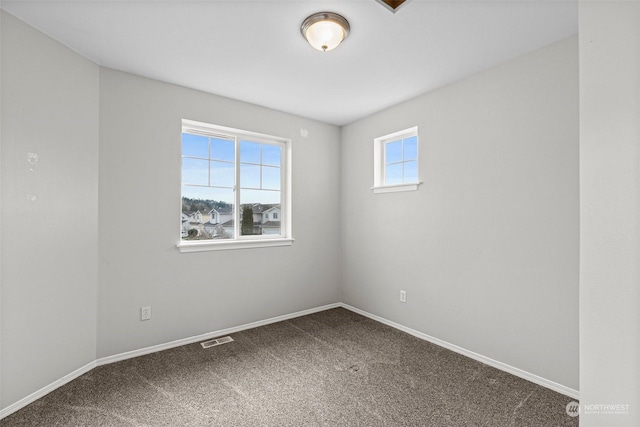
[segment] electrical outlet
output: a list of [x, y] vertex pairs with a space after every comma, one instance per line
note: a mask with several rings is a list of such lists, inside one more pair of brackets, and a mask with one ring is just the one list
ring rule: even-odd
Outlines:
[[151, 306], [144, 306], [146, 307], [141, 307], [141, 320], [150, 320], [152, 316], [151, 313]]
[[400, 292], [400, 302], [405, 303], [407, 302], [407, 296], [406, 291], [402, 290]]

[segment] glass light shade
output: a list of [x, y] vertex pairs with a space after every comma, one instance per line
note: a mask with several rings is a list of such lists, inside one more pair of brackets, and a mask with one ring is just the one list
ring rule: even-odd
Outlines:
[[329, 51], [336, 48], [346, 37], [349, 31], [349, 23], [342, 16], [329, 12], [322, 12], [310, 16], [304, 21], [301, 27], [301, 31], [306, 40], [316, 49], [323, 51]]
[[345, 36], [343, 28], [335, 22], [331, 21], [321, 21], [311, 25], [306, 32], [306, 38], [311, 45], [316, 49], [326, 51], [334, 49], [344, 40]]

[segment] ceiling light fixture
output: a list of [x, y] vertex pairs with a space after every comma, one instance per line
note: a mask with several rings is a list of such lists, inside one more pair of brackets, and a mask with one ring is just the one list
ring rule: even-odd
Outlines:
[[350, 30], [350, 26], [347, 20], [342, 16], [332, 12], [320, 12], [307, 17], [303, 22], [301, 26], [301, 32], [303, 36], [310, 44], [313, 48], [323, 51], [329, 51], [336, 48], [347, 36]]

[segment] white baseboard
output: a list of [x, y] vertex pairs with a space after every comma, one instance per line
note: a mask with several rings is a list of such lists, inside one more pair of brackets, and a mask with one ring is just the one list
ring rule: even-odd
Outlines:
[[334, 308], [341, 307], [405, 332], [424, 340], [448, 349], [506, 372], [568, 396], [575, 399], [579, 398], [578, 391], [522, 370], [484, 356], [447, 342], [412, 329], [344, 303], [335, 303], [279, 316], [234, 327], [219, 330], [140, 349], [101, 358], [89, 363], [5, 408], [0, 411], [0, 420], [13, 413], [98, 366], [112, 363], [205, 340], [299, 317]]
[[96, 366], [104, 365], [144, 355], [206, 340], [213, 338], [238, 332], [307, 315], [334, 308], [341, 307], [340, 302], [326, 305], [289, 314], [279, 316], [234, 327], [219, 330], [166, 343], [101, 358], [96, 361]]
[[0, 410], [0, 420], [13, 413], [21, 409], [31, 403], [43, 397], [49, 393], [97, 367], [96, 366], [96, 362], [93, 361], [55, 381], [7, 407]]
[[516, 376], [547, 388], [570, 397], [577, 400], [579, 399], [579, 391], [573, 389], [533, 374], [466, 349], [399, 324], [344, 303], [338, 304], [344, 308], [402, 331], [424, 340], [445, 348], [488, 365]]

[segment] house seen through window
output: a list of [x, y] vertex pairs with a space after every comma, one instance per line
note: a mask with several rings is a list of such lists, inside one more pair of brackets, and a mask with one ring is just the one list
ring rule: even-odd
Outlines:
[[197, 241], [224, 242], [232, 240], [263, 239], [287, 237], [288, 227], [285, 221], [289, 220], [285, 214], [287, 184], [286, 161], [287, 140], [274, 137], [184, 120], [182, 134], [182, 209], [180, 230], [182, 242]]

